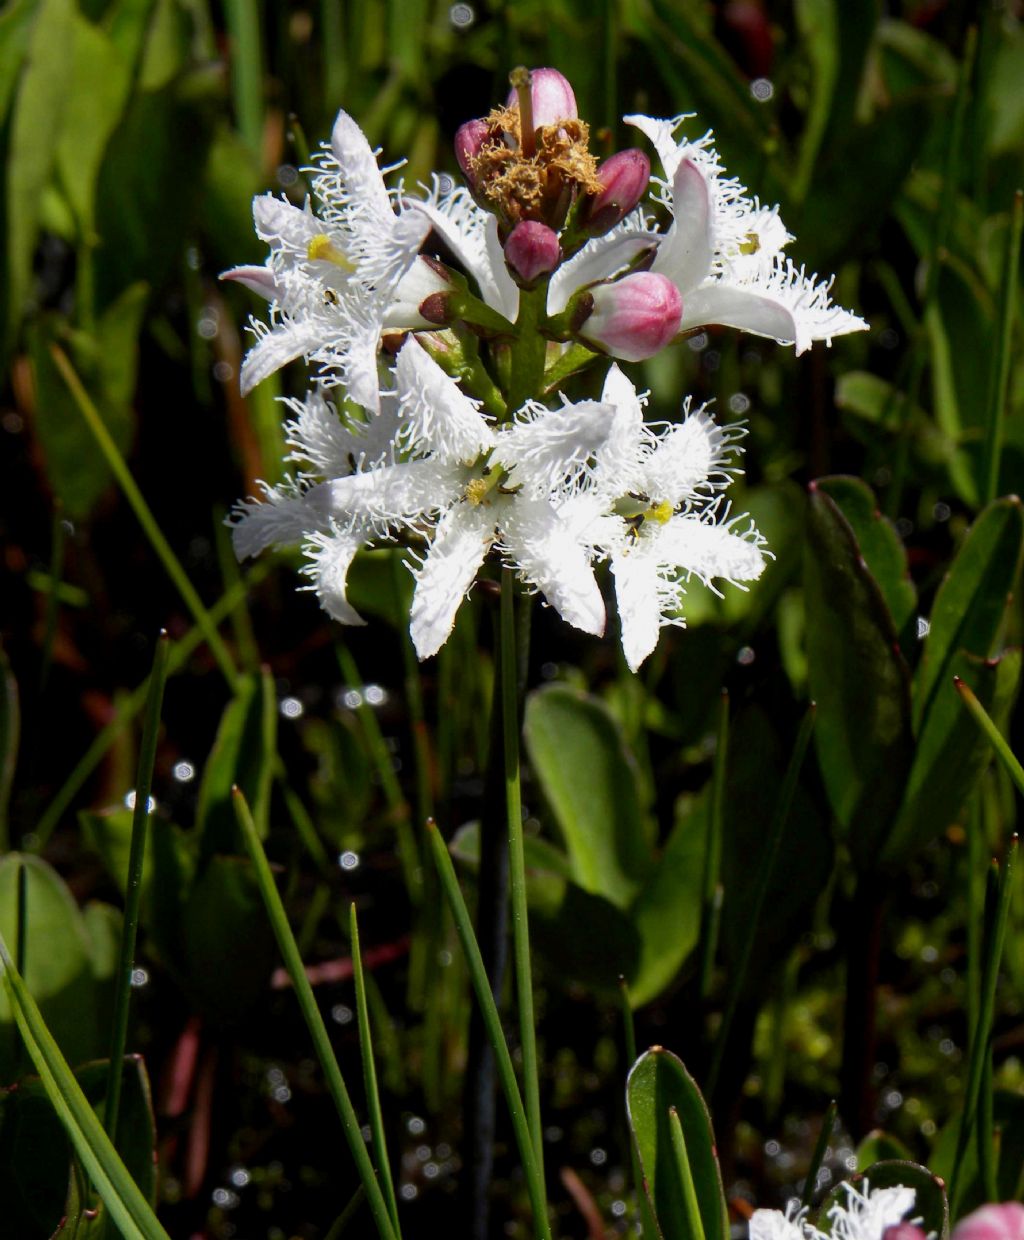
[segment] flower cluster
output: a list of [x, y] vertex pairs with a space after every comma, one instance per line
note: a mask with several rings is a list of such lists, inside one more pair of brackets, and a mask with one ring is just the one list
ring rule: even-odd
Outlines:
[[805, 1209], [789, 1209], [785, 1212], [767, 1209], [754, 1210], [749, 1227], [750, 1240], [826, 1240], [826, 1234], [836, 1240], [926, 1240], [925, 1232], [918, 1225], [921, 1220], [905, 1219], [915, 1206], [916, 1194], [913, 1188], [900, 1185], [874, 1189], [866, 1180], [859, 1186], [846, 1181], [842, 1186], [847, 1200], [836, 1199], [827, 1210], [829, 1233], [822, 1232], [807, 1220]]
[[[236, 551], [243, 557], [273, 546], [302, 545], [311, 584], [328, 613], [345, 624], [363, 623], [345, 595], [347, 570], [361, 546], [395, 542], [411, 549], [416, 581], [410, 631], [421, 659], [434, 654], [448, 637], [459, 605], [489, 555], [512, 567], [569, 623], [593, 635], [605, 631], [605, 607], [594, 566], [609, 562], [627, 661], [634, 670], [654, 650], [662, 624], [680, 624], [686, 584], [753, 581], [764, 568], [763, 540], [747, 518], [731, 518], [721, 495], [736, 470], [738, 436], [686, 402], [678, 425], [646, 423], [641, 396], [613, 359], [640, 362], [697, 327], [720, 323], [795, 344], [797, 350], [866, 325], [829, 300], [828, 286], [794, 267], [781, 251], [790, 240], [774, 208], [763, 207], [723, 173], [709, 138], [676, 140], [684, 119], [625, 118], [654, 145], [664, 177], [652, 179], [647, 155], [637, 148], [595, 161], [571, 88], [555, 69], [517, 70], [507, 103], [459, 129], [455, 152], [467, 184], [443, 189], [441, 178], [418, 197], [392, 185], [354, 120], [341, 112], [312, 184], [317, 209], [262, 195], [253, 204], [257, 233], [271, 247], [267, 264], [225, 273], [270, 301], [270, 323], [254, 322], [256, 341], [242, 365], [243, 391], [301, 355], [316, 369], [315, 385], [303, 401], [293, 402], [287, 437], [299, 472], [287, 483], [239, 505], [232, 517]], [[569, 375], [604, 366], [601, 395], [571, 402], [560, 391]]]

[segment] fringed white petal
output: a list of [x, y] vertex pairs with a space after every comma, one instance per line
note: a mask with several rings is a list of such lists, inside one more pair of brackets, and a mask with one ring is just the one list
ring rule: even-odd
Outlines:
[[601, 403], [613, 409], [605, 440], [592, 471], [593, 483], [615, 497], [622, 496], [639, 485], [639, 475], [649, 438], [643, 419], [643, 401], [633, 384], [617, 364], [613, 363], [608, 372], [602, 392]]
[[556, 270], [550, 281], [547, 299], [548, 314], [557, 314], [565, 309], [571, 296], [578, 290], [597, 281], [610, 279], [626, 269], [642, 253], [659, 244], [659, 234], [638, 229], [643, 216], [637, 211], [618, 229], [593, 240]]
[[362, 545], [362, 540], [354, 536], [336, 531], [312, 534], [302, 548], [309, 562], [301, 571], [312, 580], [309, 589], [315, 591], [324, 610], [334, 619], [344, 624], [359, 626], [367, 623], [348, 601], [346, 595], [347, 574], [356, 553]]
[[834, 1240], [881, 1240], [886, 1228], [903, 1221], [915, 1205], [916, 1195], [914, 1188], [903, 1186], [872, 1189], [866, 1181], [861, 1189], [850, 1183], [844, 1184], [847, 1198], [845, 1203], [838, 1201], [828, 1211], [831, 1224], [830, 1234]]
[[255, 196], [253, 203], [253, 213], [255, 230], [260, 239], [277, 249], [282, 247], [304, 254], [313, 237], [324, 231], [323, 225], [308, 207], [300, 208], [270, 193]]
[[638, 542], [614, 557], [612, 567], [624, 655], [631, 671], [636, 672], [657, 645], [662, 621], [659, 570], [657, 561], [642, 543]]
[[290, 362], [313, 351], [321, 341], [321, 329], [315, 322], [285, 318], [278, 322], [276, 326], [269, 328], [262, 324], [253, 324], [259, 334], [257, 341], [243, 359], [240, 376], [241, 395], [247, 395], [255, 386]]
[[691, 413], [688, 400], [684, 407], [685, 419], [681, 424], [672, 425], [657, 441], [656, 447], [644, 462], [645, 492], [655, 501], [668, 501], [674, 506], [698, 496], [706, 498], [714, 491], [726, 487], [736, 471], [730, 464], [737, 452], [736, 441], [740, 433], [737, 429], [720, 427], [702, 405]]
[[408, 203], [408, 211], [421, 213], [458, 262], [476, 282], [483, 301], [506, 317], [514, 320], [518, 312], [519, 291], [507, 271], [497, 233], [497, 221], [491, 214], [482, 210], [463, 187], [459, 187], [447, 193], [441, 193], [436, 183], [425, 200]]
[[865, 321], [831, 302], [828, 282], [820, 282], [786, 261], [774, 267], [768, 277], [747, 283], [734, 282], [725, 277], [709, 281], [685, 298], [680, 331], [711, 324], [733, 327], [795, 345], [797, 354], [803, 353], [817, 339], [831, 344], [832, 337], [866, 329], [869, 325]]
[[666, 178], [671, 181], [681, 158], [683, 148], [678, 144], [674, 135], [682, 123], [693, 114], [681, 115], [671, 119], [658, 119], [639, 114], [631, 114], [623, 117], [624, 122], [639, 129], [650, 141], [654, 147], [662, 164]]
[[363, 528], [386, 537], [395, 525], [408, 524], [444, 511], [460, 494], [461, 480], [457, 472], [437, 459], [424, 459], [411, 462], [380, 466], [368, 471], [330, 480], [311, 489], [308, 495], [315, 496], [338, 527]]
[[725, 524], [713, 521], [713, 511], [702, 516], [684, 514], [673, 517], [661, 527], [646, 521], [641, 540], [650, 542], [663, 566], [697, 576], [705, 585], [714, 589], [713, 582], [720, 580], [736, 584], [758, 579], [764, 569], [767, 560], [762, 549], [764, 541], [752, 524], [741, 535], [732, 531], [743, 517]]
[[756, 1209], [749, 1220], [749, 1240], [806, 1240], [818, 1234], [804, 1220], [804, 1212], [783, 1211], [766, 1209]]
[[235, 554], [239, 561], [256, 555], [269, 548], [297, 545], [313, 531], [326, 525], [323, 513], [310, 506], [307, 492], [261, 484], [263, 491], [263, 499], [250, 498], [239, 502], [228, 519]]
[[603, 600], [590, 563], [589, 548], [573, 537], [570, 529], [561, 519], [556, 509], [546, 502], [519, 497], [509, 504], [502, 525], [502, 544], [524, 579], [538, 588], [549, 604], [555, 608], [566, 622], [583, 631], [596, 636], [603, 635], [606, 620]]
[[537, 497], [555, 492], [567, 494], [585, 484], [592, 474], [598, 451], [606, 441], [615, 416], [612, 406], [596, 401], [564, 402], [560, 408], [549, 409], [532, 401], [519, 411], [512, 426], [501, 434], [495, 455], [512, 470], [508, 486], [522, 486], [528, 494]]
[[362, 208], [375, 214], [382, 221], [392, 214], [391, 202], [375, 154], [361, 129], [352, 117], [342, 110], [336, 118], [331, 137], [331, 152], [337, 164], [349, 197], [362, 203]]
[[413, 573], [416, 581], [411, 611], [410, 634], [419, 659], [423, 660], [437, 653], [450, 635], [458, 609], [474, 581], [494, 537], [492, 519], [488, 509], [463, 503], [450, 509], [441, 520], [420, 567]]
[[685, 314], [687, 293], [701, 283], [711, 271], [714, 246], [710, 189], [705, 173], [692, 159], [680, 160], [673, 179], [673, 223], [661, 244], [651, 269], [654, 273], [664, 275], [675, 283], [683, 297]]
[[396, 367], [397, 394], [403, 425], [402, 436], [410, 451], [417, 455], [431, 454], [434, 459], [450, 463], [471, 462], [494, 444], [494, 434], [480, 410], [479, 403], [466, 395], [455, 380], [446, 374], [417, 342], [411, 337], [400, 351]]
[[382, 463], [393, 455], [393, 445], [400, 426], [394, 399], [389, 399], [381, 413], [360, 421], [353, 416], [341, 417], [321, 389], [312, 389], [302, 401], [289, 399], [285, 402], [296, 416], [285, 424], [286, 442], [292, 450], [287, 459], [310, 468], [313, 475], [321, 478], [345, 476], [351, 473], [364, 471]]

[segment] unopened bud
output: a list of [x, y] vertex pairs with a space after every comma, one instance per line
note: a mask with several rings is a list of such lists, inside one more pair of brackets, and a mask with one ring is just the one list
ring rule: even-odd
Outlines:
[[461, 125], [455, 134], [454, 149], [458, 164], [471, 188], [474, 184], [474, 175], [472, 169], [472, 163], [486, 140], [490, 129], [482, 119], [473, 119]]
[[646, 192], [650, 177], [650, 162], [647, 155], [635, 148], [618, 152], [602, 163], [597, 170], [602, 189], [587, 205], [582, 223], [587, 234], [593, 236], [604, 234], [624, 219], [638, 204]]
[[903, 1222], [891, 1225], [883, 1230], [881, 1240], [926, 1240], [926, 1234], [923, 1229], [910, 1222]]
[[1017, 1202], [1007, 1202], [1000, 1204], [991, 1204], [983, 1206], [959, 1221], [953, 1230], [951, 1240], [1024, 1240], [1024, 1206]]
[[[536, 129], [570, 119], [577, 119], [578, 115], [574, 93], [567, 79], [554, 68], [536, 68], [529, 72], [530, 96], [532, 107], [532, 129]], [[506, 101], [506, 107], [518, 106], [517, 90], [513, 88]]]
[[595, 286], [589, 291], [593, 301], [593, 310], [579, 329], [579, 335], [602, 350], [626, 361], [641, 361], [654, 355], [671, 342], [678, 330], [682, 314], [682, 299], [677, 288], [667, 277], [647, 272], [630, 274], [613, 283]]
[[505, 244], [504, 252], [507, 265], [519, 284], [529, 287], [542, 276], [553, 271], [559, 264], [561, 255], [558, 235], [546, 225], [539, 222], [526, 220], [516, 225]]

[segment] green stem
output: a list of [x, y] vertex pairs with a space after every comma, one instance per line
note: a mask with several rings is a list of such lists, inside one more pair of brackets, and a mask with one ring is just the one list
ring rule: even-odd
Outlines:
[[772, 877], [776, 858], [784, 829], [787, 822], [803, 760], [814, 724], [816, 708], [813, 702], [804, 716], [784, 779], [778, 802], [759, 865], [757, 885], [747, 917], [746, 931], [738, 959], [732, 971], [727, 1002], [718, 1032], [706, 1086], [706, 1097], [714, 1092], [720, 1071], [730, 1030], [744, 985], [756, 934]]
[[536, 398], [544, 386], [544, 370], [548, 343], [539, 333], [538, 329], [544, 317], [547, 288], [545, 283], [533, 290], [521, 290], [519, 313], [516, 322], [516, 335], [510, 346], [510, 364], [507, 408], [512, 415], [528, 400]]
[[350, 907], [349, 930], [356, 998], [358, 1028], [369, 1120], [374, 1150], [391, 1221], [396, 1237], [401, 1235], [396, 1199], [387, 1148], [378, 1087], [365, 980], [362, 962], [356, 907], [354, 901]]
[[544, 1178], [542, 1135], [539, 1094], [539, 1075], [535, 1028], [522, 817], [520, 774], [518, 688], [515, 611], [515, 585], [513, 571], [505, 566], [502, 570], [500, 627], [502, 718], [513, 940], [513, 951], [519, 1015], [526, 1111], [542, 1187]]
[[238, 126], [243, 138], [254, 154], [261, 155], [263, 131], [263, 74], [260, 23], [262, 7], [251, 0], [226, 0], [225, 13], [231, 49], [231, 90]]
[[340, 1116], [344, 1133], [367, 1196], [370, 1209], [382, 1240], [398, 1240], [387, 1205], [364, 1142], [360, 1125], [351, 1101], [321, 1013], [318, 1006], [250, 810], [241, 791], [237, 787], [233, 790], [236, 818], [250, 856], [261, 895], [297, 999], [327, 1081], [328, 1088]]
[[983, 503], [991, 503], [998, 494], [1003, 435], [1004, 412], [1006, 408], [1009, 379], [1014, 319], [1018, 298], [1018, 272], [1024, 223], [1024, 191], [1017, 189], [1013, 200], [1006, 246], [1002, 267], [998, 329], [992, 358], [988, 388]]
[[155, 519], [104, 422], [63, 350], [54, 344], [52, 351], [54, 362], [155, 552], [202, 632], [230, 688], [236, 689], [237, 673], [232, 658], [212, 619]]
[[430, 821], [427, 825], [428, 840], [447, 902], [463, 949], [474, 991], [494, 1054], [499, 1077], [508, 1108], [519, 1153], [522, 1162], [534, 1219], [534, 1229], [537, 1240], [551, 1240], [543, 1182], [534, 1153], [534, 1145], [501, 1021], [473, 929], [470, 915], [461, 892], [447, 848], [434, 823]]
[[125, 904], [117, 972], [108, 1071], [106, 1102], [104, 1116], [106, 1129], [111, 1141], [116, 1147], [133, 969], [140, 909], [146, 837], [150, 816], [149, 804], [168, 661], [168, 639], [165, 631], [158, 638], [150, 680], [137, 773], [125, 893]]

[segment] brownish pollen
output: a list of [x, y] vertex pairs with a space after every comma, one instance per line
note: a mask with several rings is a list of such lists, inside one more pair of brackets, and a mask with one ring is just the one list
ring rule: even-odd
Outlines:
[[579, 194], [600, 192], [601, 187], [597, 174], [597, 162], [589, 150], [589, 126], [580, 119], [567, 119], [535, 130], [535, 150], [528, 155], [522, 147], [519, 108], [514, 106], [494, 109], [486, 119], [492, 135], [471, 162], [477, 188], [510, 227], [527, 218], [560, 227], [564, 213], [573, 198]]

